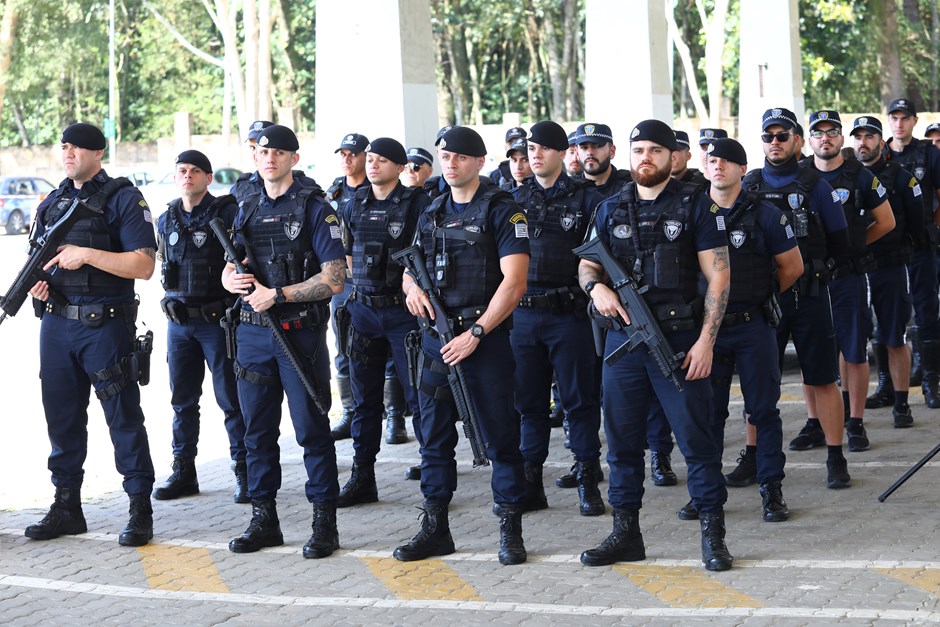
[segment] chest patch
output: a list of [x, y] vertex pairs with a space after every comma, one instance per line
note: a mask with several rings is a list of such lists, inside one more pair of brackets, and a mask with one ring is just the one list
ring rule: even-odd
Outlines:
[[682, 229], [682, 223], [675, 220], [666, 220], [663, 226], [663, 231], [666, 237], [670, 241], [674, 241], [680, 236]]
[[838, 196], [840, 203], [844, 205], [847, 201], [849, 197], [850, 193], [847, 189], [843, 188], [839, 188], [835, 190], [835, 191]]
[[298, 221], [290, 221], [284, 223], [284, 228], [285, 234], [288, 239], [292, 241], [296, 239], [299, 235], [302, 227], [302, 223]]
[[613, 236], [619, 239], [629, 239], [633, 233], [629, 224], [622, 224], [614, 227], [613, 232]]
[[205, 243], [207, 239], [207, 233], [203, 231], [194, 231], [192, 234], [193, 243], [197, 248], [201, 248]]
[[561, 214], [560, 219], [560, 223], [564, 231], [568, 231], [572, 229], [575, 225], [576, 220], [574, 215], [570, 214]]
[[404, 226], [402, 222], [390, 222], [388, 225], [387, 230], [390, 236], [395, 239], [398, 239], [401, 235], [403, 231], [403, 226]]
[[737, 249], [741, 247], [745, 243], [746, 239], [746, 235], [744, 231], [740, 230], [734, 230], [729, 235], [729, 240], [733, 247]]
[[802, 206], [803, 200], [802, 195], [796, 193], [792, 193], [787, 196], [787, 201], [791, 209], [796, 209]]

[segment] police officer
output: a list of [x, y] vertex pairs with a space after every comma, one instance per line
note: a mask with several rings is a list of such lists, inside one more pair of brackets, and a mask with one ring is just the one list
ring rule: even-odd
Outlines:
[[582, 243], [598, 199], [590, 181], [573, 179], [563, 171], [568, 142], [563, 128], [553, 121], [539, 121], [531, 127], [528, 139], [528, 156], [534, 175], [513, 191], [514, 198], [527, 213], [531, 253], [526, 290], [513, 316], [512, 349], [517, 361], [515, 372], [515, 406], [521, 417], [521, 451], [525, 459], [526, 511], [548, 508], [542, 477], [550, 440], [549, 395], [554, 370], [562, 403], [569, 421], [571, 448], [576, 460], [581, 515], [598, 517], [606, 511], [598, 486], [596, 468], [600, 454], [599, 382], [595, 376], [595, 360], [591, 323], [586, 314], [587, 299], [576, 284], [578, 260], [571, 250]]
[[134, 279], [149, 279], [153, 272], [156, 247], [151, 212], [139, 191], [126, 178], [112, 179], [100, 166], [107, 140], [99, 128], [84, 122], [69, 125], [61, 135], [61, 158], [67, 178], [37, 206], [34, 233], [41, 234], [67, 212], [77, 198], [104, 211], [103, 217], [80, 220], [66, 237], [58, 253], [43, 268], [57, 268], [49, 281], [39, 281], [29, 292], [46, 306], [41, 311], [40, 358], [42, 398], [52, 452], [48, 461], [56, 497], [45, 518], [25, 529], [26, 537], [42, 540], [87, 532], [80, 496], [87, 445], [87, 408], [91, 385], [100, 401], [114, 446], [116, 469], [124, 476], [123, 487], [129, 498], [129, 521], [118, 537], [121, 546], [145, 546], [154, 535], [150, 494], [155, 480], [137, 379], [150, 353], [135, 344], [137, 307]]
[[938, 148], [940, 148], [940, 122], [934, 122], [926, 127], [924, 135], [928, 139]]
[[[688, 484], [693, 504], [700, 513], [702, 536], [702, 559], [707, 570], [728, 570], [733, 562], [726, 546], [723, 506], [727, 493], [721, 473], [721, 456], [712, 436], [710, 375], [714, 342], [727, 304], [730, 277], [727, 243], [718, 209], [697, 186], [680, 183], [670, 178], [678, 147], [673, 129], [660, 120], [644, 120], [631, 131], [630, 155], [634, 181], [619, 195], [603, 201], [597, 211], [593, 231], [646, 290], [642, 297], [657, 316], [672, 350], [687, 353], [676, 375], [682, 390], [661, 373], [646, 347], [625, 354], [612, 365], [603, 364], [603, 403], [610, 469], [609, 500], [614, 511], [613, 533], [596, 548], [582, 552], [581, 562], [590, 566], [645, 559], [645, 549], [639, 526], [639, 510], [642, 504], [644, 472], [643, 462], [650, 397], [655, 396], [664, 410], [688, 465]], [[601, 315], [632, 323], [616, 292], [603, 282], [605, 273], [600, 265], [584, 259], [580, 261], [579, 282]], [[627, 342], [630, 336], [623, 330], [608, 330], [605, 355]], [[699, 297], [698, 275], [701, 270], [708, 282], [705, 298]]]
[[719, 128], [701, 128], [699, 131], [699, 155], [701, 166], [703, 170], [707, 169], [708, 152], [707, 151], [709, 145], [717, 139], [723, 138], [727, 138], [728, 134], [726, 130]]
[[[326, 192], [327, 199], [341, 221], [343, 208], [359, 189], [366, 189], [369, 185], [365, 172], [365, 149], [369, 142], [368, 138], [358, 133], [350, 133], [344, 136], [339, 146], [334, 153], [339, 155], [342, 175], [336, 178]], [[342, 407], [341, 420], [332, 429], [331, 434], [334, 440], [351, 438], [351, 426], [353, 401], [349, 370], [349, 358], [339, 349], [337, 328], [334, 320], [332, 326], [334, 336], [337, 340], [334, 365]], [[343, 292], [332, 299], [331, 311], [335, 312], [337, 308], [345, 303], [351, 292], [351, 281], [347, 281]], [[351, 278], [347, 271], [347, 279]]]
[[329, 298], [342, 291], [346, 268], [338, 219], [322, 198], [293, 179], [290, 169], [299, 161], [297, 136], [285, 126], [271, 125], [259, 135], [256, 160], [265, 182], [263, 193], [240, 205], [234, 224], [239, 244], [245, 247], [250, 273], [238, 274], [233, 264], [228, 262], [221, 278], [230, 293], [241, 295], [242, 309], [237, 334], [236, 372], [239, 398], [246, 424], [245, 439], [252, 518], [245, 532], [229, 542], [229, 550], [240, 554], [283, 544], [275, 501], [281, 482], [278, 440], [283, 398], [286, 393], [296, 439], [302, 449], [307, 478], [305, 494], [313, 506], [313, 533], [303, 548], [304, 558], [328, 557], [339, 545], [336, 523], [337, 472], [334, 443], [329, 434], [329, 418], [314, 403], [281, 345], [274, 339], [263, 313], [269, 309], [281, 327], [327, 410], [329, 406], [329, 368], [326, 335]]
[[[403, 147], [396, 140], [384, 137], [373, 140], [366, 148], [366, 171], [370, 186], [359, 190], [344, 208], [344, 241], [348, 265], [352, 271], [352, 293], [346, 306], [350, 317], [351, 330], [347, 334], [354, 407], [351, 427], [354, 450], [352, 472], [337, 501], [338, 508], [378, 501], [374, 464], [380, 446], [383, 390], [381, 382], [385, 379], [387, 362], [391, 353], [397, 385], [412, 411], [414, 429], [420, 443], [420, 416], [416, 389], [409, 384], [405, 339], [409, 333], [417, 334], [418, 324], [405, 308], [401, 287], [402, 267], [390, 256], [413, 242], [418, 217], [430, 203], [430, 199], [418, 187], [405, 187], [398, 179], [408, 158]], [[389, 433], [394, 431], [393, 421], [400, 420], [404, 432], [404, 419], [400, 409], [394, 417], [390, 408], [388, 414]], [[406, 403], [397, 399], [392, 405], [399, 407]]]
[[528, 144], [526, 138], [520, 138], [515, 140], [507, 151], [506, 155], [508, 159], [511, 179], [503, 183], [500, 187], [505, 190], [510, 192], [520, 186], [525, 179], [532, 176], [532, 170], [529, 162], [528, 151]]
[[[520, 422], [513, 406], [513, 372], [515, 363], [509, 337], [509, 318], [525, 291], [529, 257], [527, 217], [507, 192], [480, 184], [479, 173], [485, 162], [486, 149], [482, 138], [470, 128], [455, 126], [443, 135], [437, 155], [450, 191], [435, 199], [418, 221], [418, 237], [438, 292], [453, 322], [455, 338], [443, 346], [436, 333], [423, 332], [419, 395], [423, 443], [421, 489], [425, 499], [422, 527], [410, 542], [395, 549], [394, 557], [405, 562], [455, 552], [448, 521], [448, 507], [457, 484], [455, 453], [457, 408], [446, 392], [448, 366], [461, 365], [477, 411], [487, 456], [492, 462], [492, 492], [500, 522], [500, 564], [523, 563], [527, 557], [522, 536], [521, 521], [525, 491], [524, 463], [519, 448]], [[427, 294], [415, 285], [413, 278], [406, 272], [403, 282], [409, 312], [424, 319], [433, 316]]]
[[407, 187], [414, 187], [423, 188], [425, 183], [431, 175], [433, 171], [433, 157], [431, 153], [423, 148], [417, 147], [412, 147], [407, 149], [407, 162], [401, 177], [401, 182]]
[[[497, 168], [491, 171], [487, 176], [498, 186], [502, 185], [512, 180], [508, 160], [504, 160], [498, 164]], [[508, 151], [513, 143], [518, 139], [527, 137], [526, 131], [521, 127], [512, 127], [506, 131], [505, 135], [504, 148]]]
[[[866, 401], [865, 408], [875, 408], [893, 405], [893, 417], [896, 428], [913, 425], [913, 417], [908, 403], [911, 355], [903, 337], [912, 312], [906, 265], [912, 258], [912, 243], [916, 241], [923, 247], [929, 245], [927, 233], [923, 228], [923, 210], [922, 193], [916, 178], [896, 161], [882, 159], [883, 140], [881, 120], [872, 116], [855, 118], [851, 132], [857, 157], [878, 179], [887, 190], [896, 225], [891, 232], [869, 246], [873, 259], [873, 269], [867, 273], [872, 306], [878, 322], [872, 343], [878, 369], [878, 387]], [[853, 438], [849, 433], [849, 444], [851, 448]]]
[[618, 193], [632, 178], [629, 170], [619, 170], [610, 162], [616, 156], [616, 147], [613, 141], [611, 129], [608, 125], [597, 123], [585, 123], [577, 126], [575, 140], [578, 145], [578, 157], [581, 164], [585, 178], [594, 181], [600, 198], [608, 198]]
[[205, 154], [195, 150], [186, 150], [177, 157], [175, 179], [181, 197], [169, 203], [167, 211], [157, 220], [157, 235], [163, 288], [167, 291], [161, 307], [168, 319], [167, 338], [167, 355], [173, 412], [173, 472], [164, 484], [155, 490], [153, 496], [161, 501], [199, 493], [195, 462], [200, 425], [199, 401], [207, 363], [211, 372], [216, 401], [223, 412], [236, 484], [234, 499], [236, 503], [248, 503], [246, 453], [244, 442], [245, 426], [238, 402], [233, 362], [227, 354], [225, 333], [219, 324], [235, 299], [221, 286], [221, 275], [225, 265], [223, 248], [208, 226], [210, 220], [219, 217], [231, 227], [238, 207], [230, 195], [216, 199], [206, 190], [212, 179], [212, 166]]
[[911, 328], [913, 355], [913, 369], [911, 381], [914, 386], [920, 378], [926, 405], [933, 409], [940, 408], [940, 320], [938, 316], [938, 293], [937, 264], [934, 249], [937, 245], [937, 226], [940, 222], [940, 150], [928, 140], [913, 138], [913, 129], [918, 120], [915, 107], [909, 99], [899, 97], [888, 106], [888, 119], [893, 135], [886, 143], [883, 156], [897, 161], [917, 178], [923, 195], [925, 228], [932, 239], [928, 248], [915, 247], [912, 261], [908, 267], [914, 310], [914, 324]]
[[843, 257], [848, 253], [847, 226], [838, 195], [815, 169], [798, 167], [799, 144], [796, 138], [797, 123], [795, 114], [784, 108], [772, 108], [763, 113], [761, 138], [765, 155], [764, 167], [749, 171], [744, 178], [744, 189], [758, 192], [784, 213], [793, 228], [804, 263], [804, 274], [791, 289], [780, 294], [781, 321], [777, 329], [778, 350], [781, 364], [784, 350], [791, 336], [799, 358], [805, 390], [815, 398], [815, 415], [811, 413], [804, 427], [788, 446], [792, 450], [803, 450], [828, 445], [827, 486], [834, 489], [849, 487], [851, 481], [842, 449], [844, 423], [842, 398], [836, 383], [838, 372], [837, 349], [828, 289], [832, 259]]
[[841, 355], [840, 360], [843, 406], [848, 409], [846, 427], [849, 451], [863, 451], [869, 449], [869, 441], [863, 425], [863, 416], [870, 375], [867, 354], [867, 340], [873, 329], [866, 277], [866, 272], [871, 269], [872, 256], [866, 247], [895, 228], [895, 220], [885, 189], [877, 178], [856, 159], [845, 160], [841, 151], [844, 141], [840, 116], [835, 110], [821, 110], [811, 113], [809, 124], [809, 143], [815, 158], [805, 160], [801, 165], [816, 169], [837, 193], [848, 224], [849, 249], [846, 256], [836, 260], [829, 289], [837, 342]]
[[576, 140], [577, 132], [573, 131], [567, 135], [568, 147], [564, 159], [564, 166], [566, 174], [572, 178], [579, 178], [583, 177], [583, 170], [578, 159], [578, 152]]
[[676, 153], [676, 165], [674, 169], [671, 173], [671, 177], [682, 182], [692, 183], [705, 186], [708, 182], [702, 171], [695, 168], [689, 168], [688, 164], [692, 157], [690, 142], [688, 134], [684, 131], [676, 131], [676, 140], [680, 148]]
[[[756, 458], [753, 481], [759, 481], [764, 521], [779, 522], [789, 519], [789, 511], [783, 498], [781, 482], [785, 476], [782, 423], [778, 406], [781, 376], [774, 328], [779, 320], [774, 292], [789, 289], [803, 272], [803, 264], [792, 228], [777, 208], [754, 193], [742, 191], [741, 181], [746, 169], [746, 153], [742, 145], [733, 139], [719, 138], [708, 145], [707, 176], [710, 181], [709, 195], [724, 216], [729, 245], [731, 284], [728, 306], [715, 343], [711, 383], [715, 395], [713, 407], [715, 444], [722, 450], [733, 370], [737, 367], [741, 388], [749, 413], [746, 417], [747, 426], [755, 430], [755, 440], [741, 455]], [[695, 519], [699, 514], [691, 502], [678, 512], [681, 519]], [[729, 486], [743, 484], [725, 480]]]
[[[257, 170], [253, 172], [240, 175], [230, 190], [230, 194], [234, 196], [237, 202], [245, 201], [252, 194], [260, 194], [263, 188], [263, 179]], [[257, 140], [263, 130], [274, 123], [266, 120], [257, 120], [250, 125], [246, 141], [249, 147], [253, 164]], [[308, 177], [304, 170], [292, 170], [292, 176], [304, 186], [315, 188], [319, 194], [323, 193], [314, 179]]]

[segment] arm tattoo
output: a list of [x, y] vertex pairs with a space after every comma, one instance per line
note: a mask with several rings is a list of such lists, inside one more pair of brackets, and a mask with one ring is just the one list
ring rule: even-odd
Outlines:
[[727, 247], [725, 246], [712, 249], [712, 253], [714, 254], [713, 266], [713, 270], [718, 271], [726, 271], [729, 267], [729, 255]]
[[345, 259], [329, 261], [321, 265], [321, 272], [307, 280], [293, 287], [290, 300], [296, 302], [317, 301], [327, 299], [333, 296], [335, 287], [342, 288], [345, 280], [346, 268]]
[[135, 251], [145, 255], [154, 260], [156, 256], [156, 252], [154, 248], [150, 247], [145, 248], [140, 248]]
[[703, 329], [707, 330], [708, 336], [711, 340], [715, 340], [727, 306], [730, 288], [726, 288], [716, 297], [711, 289], [706, 291], [704, 306], [703, 325]]
[[599, 281], [603, 280], [603, 271], [587, 265], [579, 264], [578, 273], [578, 282], [583, 291], [586, 284], [591, 281]]

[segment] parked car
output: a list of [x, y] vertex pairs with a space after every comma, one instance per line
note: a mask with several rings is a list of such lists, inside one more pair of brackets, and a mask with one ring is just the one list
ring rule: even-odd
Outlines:
[[37, 177], [0, 177], [0, 227], [4, 227], [7, 234], [18, 234], [27, 230], [30, 224], [34, 212], [40, 202], [56, 188], [45, 179]]
[[[141, 191], [154, 212], [155, 216], [160, 214], [169, 202], [179, 196], [174, 181], [175, 173], [171, 171], [156, 181], [139, 187]], [[209, 193], [216, 197], [227, 194], [242, 172], [234, 168], [226, 167], [217, 169], [213, 174], [213, 180], [208, 189]]]

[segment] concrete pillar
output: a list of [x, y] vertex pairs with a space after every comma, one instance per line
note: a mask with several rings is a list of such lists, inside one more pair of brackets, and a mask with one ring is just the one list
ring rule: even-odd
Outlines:
[[746, 149], [751, 167], [759, 167], [764, 159], [759, 137], [762, 113], [767, 109], [775, 107], [788, 108], [794, 112], [801, 123], [804, 118], [805, 106], [803, 95], [798, 4], [797, 0], [741, 0], [740, 51], [740, 84], [738, 138]]
[[318, 2], [316, 8], [316, 161], [318, 168], [314, 177], [325, 182], [336, 175], [334, 151], [346, 133], [357, 132], [372, 138], [383, 136], [395, 138], [406, 147], [417, 146], [432, 149], [439, 121], [436, 93], [435, 59], [429, 3], [424, 0], [347, 0], [340, 2]]
[[[585, 99], [586, 121], [605, 123], [611, 126], [615, 142], [623, 152], [629, 140], [629, 132], [641, 119], [656, 118], [673, 125], [673, 104], [669, 52], [670, 44], [665, 16], [665, 3], [661, 0], [632, 0], [625, 2], [610, 2], [606, 0], [586, 0], [586, 60]], [[618, 160], [626, 168], [625, 153]]]

